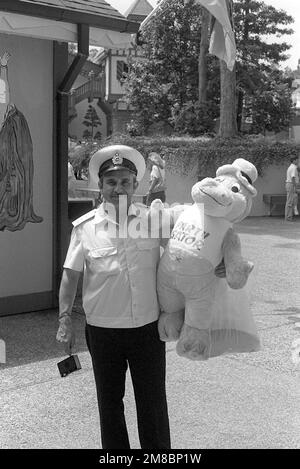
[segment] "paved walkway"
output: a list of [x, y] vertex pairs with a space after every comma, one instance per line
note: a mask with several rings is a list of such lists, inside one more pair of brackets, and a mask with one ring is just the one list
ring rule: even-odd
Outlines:
[[[245, 257], [255, 261], [255, 268], [250, 279], [252, 306], [263, 345], [261, 352], [215, 358], [205, 363], [192, 362], [177, 356], [174, 344], [167, 344], [167, 379], [171, 429], [174, 448], [182, 449], [197, 448], [300, 448], [300, 365], [296, 368], [291, 359], [291, 342], [300, 336], [300, 331], [295, 330], [294, 324], [300, 320], [300, 220], [289, 224], [278, 218], [253, 218], [243, 221], [238, 227]], [[0, 365], [0, 448], [99, 448], [99, 425], [95, 391], [90, 358], [86, 349], [83, 332], [84, 318], [79, 307], [75, 309], [74, 318], [77, 335], [77, 349], [83, 369], [63, 379], [59, 376], [56, 363], [63, 358], [62, 350], [55, 342], [57, 311], [44, 311], [0, 318], [0, 336], [7, 344], [7, 365]], [[132, 448], [139, 448], [132, 388], [128, 378], [125, 405]]]

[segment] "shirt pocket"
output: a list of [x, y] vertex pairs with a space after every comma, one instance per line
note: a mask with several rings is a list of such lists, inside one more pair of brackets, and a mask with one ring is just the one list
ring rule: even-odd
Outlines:
[[108, 275], [117, 275], [120, 271], [120, 263], [117, 248], [112, 246], [113, 247], [99, 248], [91, 249], [88, 254], [90, 266], [91, 270], [96, 273]]
[[137, 246], [138, 266], [141, 268], [151, 268], [156, 267], [159, 259], [159, 246], [158, 242], [150, 239], [146, 240], [137, 240]]

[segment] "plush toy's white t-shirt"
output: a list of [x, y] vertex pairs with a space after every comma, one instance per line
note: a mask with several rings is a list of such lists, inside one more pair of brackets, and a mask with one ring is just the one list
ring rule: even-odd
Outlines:
[[174, 226], [168, 246], [171, 255], [176, 255], [183, 260], [186, 256], [189, 260], [188, 271], [191, 272], [191, 258], [193, 256], [195, 263], [197, 259], [205, 259], [211, 263], [214, 268], [222, 259], [221, 247], [225, 234], [232, 224], [223, 218], [212, 217], [204, 214], [202, 205], [194, 204], [182, 212]]

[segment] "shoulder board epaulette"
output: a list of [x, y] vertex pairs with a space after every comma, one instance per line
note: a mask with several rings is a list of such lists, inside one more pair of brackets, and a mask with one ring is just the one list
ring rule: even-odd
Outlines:
[[93, 210], [88, 212], [75, 220], [72, 223], [73, 226], [75, 227], [88, 220], [94, 217], [96, 210], [97, 209], [93, 209]]

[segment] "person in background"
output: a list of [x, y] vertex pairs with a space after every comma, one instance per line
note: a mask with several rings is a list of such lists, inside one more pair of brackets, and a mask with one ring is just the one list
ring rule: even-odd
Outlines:
[[164, 203], [166, 199], [166, 185], [165, 166], [165, 162], [159, 154], [155, 152], [150, 152], [148, 159], [148, 164], [150, 171], [150, 183], [148, 192], [146, 195], [146, 205], [150, 206], [151, 202], [156, 199], [160, 199]]
[[[298, 206], [299, 197], [298, 195], [300, 191], [300, 184], [299, 181], [297, 185], [296, 183], [296, 192], [294, 198], [294, 215], [297, 216], [299, 215]], [[298, 165], [297, 169], [298, 173], [298, 180], [300, 180], [300, 170], [299, 166], [300, 162], [298, 159]]]
[[295, 199], [297, 195], [296, 187], [299, 182], [298, 168], [297, 165], [298, 160], [298, 156], [294, 156], [290, 158], [291, 165], [290, 163], [286, 173], [286, 190], [287, 196], [285, 208], [285, 221], [293, 221], [294, 213]]
[[298, 194], [297, 191], [294, 197], [294, 208], [293, 206], [294, 215], [297, 216], [299, 215], [298, 206]]
[[73, 167], [69, 159], [68, 164], [68, 196], [72, 198], [75, 198], [76, 196], [76, 179], [74, 173]]

